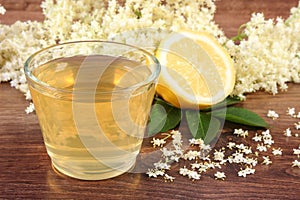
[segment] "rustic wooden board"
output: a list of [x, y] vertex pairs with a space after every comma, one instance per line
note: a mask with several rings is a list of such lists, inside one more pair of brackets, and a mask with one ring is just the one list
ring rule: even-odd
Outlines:
[[[285, 115], [288, 107], [294, 107], [300, 112], [300, 84], [289, 84], [288, 92], [282, 92], [275, 96], [262, 92], [248, 95], [247, 100], [239, 105], [250, 109], [265, 118], [272, 126], [271, 131], [275, 141], [274, 147], [282, 147], [284, 156], [273, 157], [270, 151], [265, 154], [273, 158], [273, 164], [269, 166], [260, 165], [256, 167], [256, 173], [246, 178], [237, 177], [238, 166], [228, 165], [222, 169], [227, 175], [226, 181], [216, 181], [213, 175], [215, 171], [209, 172], [198, 181], [191, 181], [183, 177], [173, 174], [177, 177], [174, 183], [166, 183], [160, 179], [150, 179], [144, 174], [128, 173], [112, 179], [103, 181], [81, 181], [59, 175], [53, 171], [45, 149], [37, 119], [34, 114], [26, 115], [24, 110], [28, 103], [20, 92], [10, 87], [9, 83], [1, 83], [0, 89], [0, 199], [59, 199], [63, 198], [72, 199], [94, 199], [98, 198], [113, 199], [300, 199], [300, 168], [291, 168], [291, 162], [296, 158], [292, 153], [292, 149], [300, 146], [300, 137], [285, 138], [282, 131], [289, 127], [293, 128], [293, 124], [298, 121]], [[217, 2], [217, 13], [215, 17], [216, 21], [223, 29], [228, 36], [233, 36], [240, 25], [248, 21], [252, 12], [264, 12], [266, 17], [288, 16], [290, 7], [297, 5], [297, 0], [282, 1], [278, 0], [254, 0], [250, 1], [244, 0], [224, 0]], [[0, 3], [8, 8], [7, 15], [0, 17], [1, 23], [11, 24], [18, 20], [42, 20], [43, 16], [39, 7], [40, 0], [0, 0]], [[237, 140], [232, 135], [231, 130], [237, 126], [231, 124], [227, 124], [216, 146], [218, 148], [225, 144], [230, 140]], [[268, 109], [274, 109], [282, 116], [274, 121], [266, 117]], [[146, 152], [152, 149], [147, 138], [141, 152]], [[249, 138], [238, 140], [252, 145]], [[250, 136], [254, 135], [257, 130], [250, 130]]]

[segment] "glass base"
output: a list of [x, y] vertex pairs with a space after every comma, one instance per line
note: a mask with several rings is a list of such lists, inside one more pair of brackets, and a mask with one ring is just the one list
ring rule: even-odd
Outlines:
[[86, 170], [75, 169], [69, 166], [65, 166], [62, 164], [58, 162], [52, 160], [52, 164], [54, 171], [60, 174], [66, 175], [73, 178], [83, 180], [103, 180], [115, 177], [120, 175], [131, 170], [135, 165], [136, 161], [134, 160], [131, 162], [126, 163], [126, 165], [121, 166], [120, 169], [107, 168], [106, 170], [100, 170], [96, 168], [96, 169], [86, 171]]

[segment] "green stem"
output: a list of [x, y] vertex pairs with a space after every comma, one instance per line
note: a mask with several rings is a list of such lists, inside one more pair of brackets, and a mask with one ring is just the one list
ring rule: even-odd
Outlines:
[[235, 41], [233, 42], [241, 41], [247, 37], [247, 36], [244, 32], [245, 27], [246, 29], [246, 24], [244, 24], [240, 26], [238, 30], [237, 36], [232, 37], [230, 40]]

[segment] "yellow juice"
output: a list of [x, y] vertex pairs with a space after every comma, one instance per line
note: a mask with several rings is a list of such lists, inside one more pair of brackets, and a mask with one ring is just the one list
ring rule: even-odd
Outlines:
[[50, 86], [48, 90], [42, 92], [38, 86], [30, 86], [31, 93], [38, 117], [47, 151], [52, 161], [53, 166], [59, 171], [72, 177], [88, 180], [96, 180], [110, 178], [128, 171], [134, 164], [142, 142], [150, 108], [155, 91], [154, 84], [144, 85], [132, 89], [132, 86], [144, 81], [151, 75], [151, 71], [140, 63], [120, 57], [95, 55], [93, 56], [77, 56], [57, 59], [46, 63], [33, 70], [33, 75]]

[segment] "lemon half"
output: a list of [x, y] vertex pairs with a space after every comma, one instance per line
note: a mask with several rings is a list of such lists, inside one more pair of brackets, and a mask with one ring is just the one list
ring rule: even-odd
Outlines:
[[177, 107], [185, 109], [196, 109], [208, 107], [220, 102], [226, 98], [233, 90], [235, 82], [235, 74], [236, 74], [232, 59], [228, 53], [218, 42], [213, 36], [205, 32], [200, 32], [182, 31], [180, 32], [172, 33], [162, 40], [155, 54], [162, 66], [157, 88], [157, 93], [166, 101]]

